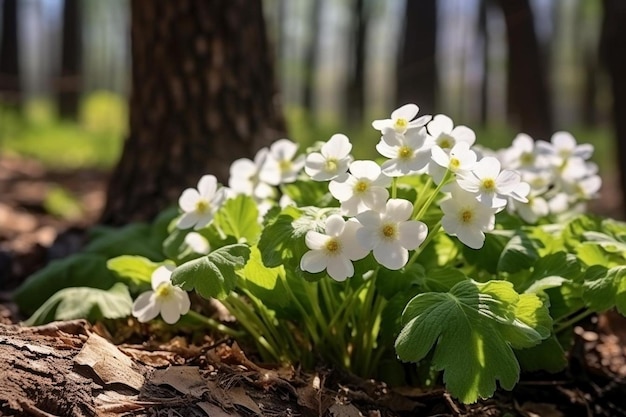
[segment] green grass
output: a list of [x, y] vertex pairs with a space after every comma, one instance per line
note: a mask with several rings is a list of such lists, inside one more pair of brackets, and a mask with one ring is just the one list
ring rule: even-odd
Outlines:
[[40, 161], [50, 168], [56, 169], [99, 168], [105, 169], [113, 166], [119, 157], [126, 129], [127, 112], [124, 100], [108, 93], [95, 93], [83, 100], [80, 111], [80, 116], [77, 122], [58, 120], [51, 102], [43, 100], [36, 100], [26, 103], [22, 115], [18, 116], [9, 110], [3, 109], [0, 113], [0, 151], [5, 154], [14, 154], [29, 157]]

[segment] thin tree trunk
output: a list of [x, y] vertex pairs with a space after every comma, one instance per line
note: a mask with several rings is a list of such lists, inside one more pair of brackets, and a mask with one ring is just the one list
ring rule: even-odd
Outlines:
[[130, 132], [121, 159], [110, 180], [102, 222], [117, 225], [139, 220], [149, 220], [166, 207], [175, 203], [183, 188], [195, 185], [202, 174], [213, 173], [223, 184], [227, 181], [229, 165], [234, 159], [253, 156], [258, 149], [283, 136], [286, 130], [274, 82], [273, 58], [268, 45], [260, 0], [133, 0], [131, 4], [132, 70], [133, 89], [130, 102]]
[[306, 51], [304, 66], [305, 76], [303, 90], [303, 106], [309, 116], [313, 116], [315, 111], [314, 107], [315, 77], [316, 71], [318, 67], [319, 53], [319, 48], [321, 31], [323, 4], [323, 0], [312, 0], [311, 5], [312, 9], [311, 14], [309, 33], [309, 40]]
[[350, 68], [350, 75], [348, 80], [347, 109], [348, 120], [354, 125], [360, 125], [363, 121], [365, 109], [365, 73], [366, 51], [366, 44], [368, 13], [366, 9], [366, 0], [354, 0], [353, 17], [352, 43], [350, 48], [353, 52]]
[[613, 98], [613, 120], [615, 131], [618, 155], [618, 166], [620, 170], [620, 183], [623, 200], [626, 195], [626, 80], [626, 56], [623, 51], [626, 44], [626, 3], [622, 0], [604, 0], [604, 13], [601, 36], [601, 43], [600, 47], [602, 59], [611, 80], [611, 87]]
[[482, 74], [480, 88], [480, 112], [479, 116], [480, 124], [484, 127], [488, 125], [489, 99], [489, 77], [490, 73], [489, 68], [489, 48], [488, 17], [488, 0], [480, 0], [479, 11], [478, 28], [479, 36], [482, 41]]
[[18, 110], [19, 106], [21, 89], [19, 57], [18, 50], [18, 4], [17, 0], [3, 0], [2, 23], [2, 32], [0, 35], [0, 94], [3, 102]]
[[59, 114], [62, 118], [73, 119], [77, 117], [81, 88], [81, 80], [82, 42], [81, 17], [81, 0], [64, 0], [63, 13], [62, 50], [60, 79], [58, 97], [58, 102]]
[[534, 17], [528, 0], [497, 0], [503, 11], [507, 29], [508, 51], [508, 93], [509, 113], [522, 131], [536, 138], [544, 139], [549, 137], [552, 132], [552, 116], [550, 94], [547, 86], [546, 71], [534, 26]]
[[416, 103], [420, 108], [420, 113], [426, 114], [435, 112], [438, 79], [436, 61], [437, 0], [425, 0], [423, 1], [407, 1], [406, 5], [403, 40], [396, 73], [396, 102], [398, 106], [408, 103]]

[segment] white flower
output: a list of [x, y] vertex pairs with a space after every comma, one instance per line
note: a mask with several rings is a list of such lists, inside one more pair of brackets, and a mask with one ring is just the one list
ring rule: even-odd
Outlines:
[[328, 216], [325, 226], [325, 233], [320, 233], [316, 231], [308, 231], [305, 238], [305, 243], [310, 250], [303, 255], [300, 262], [300, 268], [304, 271], [315, 273], [320, 272], [326, 269], [329, 276], [338, 281], [343, 281], [354, 275], [354, 266], [351, 262], [364, 258], [369, 252], [358, 243], [355, 232], [362, 226], [357, 222], [353, 220], [346, 221], [339, 215]]
[[401, 134], [405, 133], [406, 131], [410, 129], [423, 127], [431, 119], [430, 115], [422, 116], [415, 120], [411, 120], [419, 113], [419, 107], [414, 104], [406, 104], [393, 111], [390, 119], [382, 119], [373, 121], [372, 126], [383, 133], [387, 129], [392, 129]]
[[454, 127], [453, 121], [447, 116], [442, 114], [438, 114], [428, 123], [427, 128], [428, 132], [432, 137], [436, 145], [447, 151], [453, 148], [455, 144], [463, 142], [468, 144], [469, 146], [473, 145], [476, 139], [476, 136], [473, 130], [465, 126], [458, 126]]
[[136, 317], [140, 322], [146, 322], [155, 318], [160, 314], [165, 322], [169, 324], [173, 324], [177, 322], [181, 315], [187, 314], [190, 308], [190, 301], [187, 292], [171, 283], [171, 275], [176, 267], [169, 265], [165, 265], [157, 268], [152, 274], [151, 280], [152, 290], [143, 293], [135, 300], [132, 310], [132, 315]]
[[386, 188], [391, 184], [391, 178], [381, 173], [381, 168], [373, 161], [363, 160], [352, 162], [349, 169], [350, 173], [342, 178], [334, 180], [329, 183], [329, 189], [331, 193], [341, 204], [342, 213], [349, 216], [353, 216], [368, 209], [379, 210], [383, 208], [389, 196], [389, 194]]
[[352, 145], [349, 141], [348, 137], [342, 134], [335, 134], [322, 146], [320, 152], [315, 152], [308, 155], [305, 161], [305, 171], [314, 181], [326, 181], [331, 180], [347, 172], [349, 164], [353, 159], [350, 153]]
[[269, 152], [261, 169], [259, 175], [260, 180], [272, 185], [279, 185], [283, 183], [290, 183], [296, 180], [297, 175], [304, 165], [304, 155], [300, 155], [294, 159], [299, 145], [287, 139], [281, 139], [271, 144]]
[[533, 192], [528, 197], [528, 203], [523, 203], [516, 200], [512, 200], [511, 211], [517, 213], [525, 222], [532, 224], [536, 223], [540, 218], [548, 216], [550, 213], [550, 209], [547, 201], [540, 195]]
[[425, 168], [429, 162], [431, 154], [430, 152], [431, 142], [429, 142], [425, 129], [411, 129], [404, 134], [400, 134], [391, 129], [386, 129], [376, 148], [380, 154], [390, 159], [382, 164], [381, 170], [387, 175], [393, 177], [401, 176], [417, 172]]
[[487, 206], [476, 200], [475, 195], [456, 187], [448, 198], [440, 203], [440, 207], [444, 215], [442, 218], [442, 226], [446, 233], [452, 236], [456, 236], [462, 243], [471, 248], [478, 249], [483, 246], [485, 238], [485, 233], [494, 229], [495, 225], [495, 215], [496, 209]]
[[428, 227], [420, 221], [410, 220], [413, 210], [413, 205], [408, 201], [401, 199], [389, 199], [384, 210], [380, 211], [369, 210], [358, 215], [357, 220], [364, 226], [356, 232], [360, 243], [373, 252], [375, 259], [382, 265], [391, 270], [397, 270], [405, 266], [408, 261], [408, 251], [415, 249], [424, 241], [428, 233]]
[[436, 184], [440, 183], [448, 169], [454, 173], [471, 170], [476, 163], [477, 159], [476, 153], [470, 149], [470, 145], [466, 142], [459, 142], [452, 147], [447, 154], [440, 146], [434, 146], [431, 150], [431, 154], [432, 160], [436, 163], [428, 165], [428, 171]]
[[184, 243], [190, 247], [195, 253], [206, 255], [210, 252], [210, 243], [205, 237], [200, 234], [196, 232], [191, 232], [186, 235], [184, 239]]
[[176, 224], [177, 228], [182, 229], [186, 229], [192, 227], [197, 230], [202, 228], [209, 224], [213, 219], [215, 214], [226, 199], [226, 193], [223, 187], [218, 188], [217, 178], [212, 175], [205, 175], [199, 180], [197, 189], [191, 188], [185, 189], [181, 195], [178, 202], [183, 214], [178, 220]]
[[266, 159], [269, 152], [269, 148], [262, 148], [257, 152], [253, 161], [246, 158], [237, 159], [231, 164], [230, 169], [229, 186], [232, 191], [237, 194], [242, 194], [252, 196], [260, 200], [266, 199], [274, 196], [274, 188], [260, 180], [259, 175], [261, 169]]
[[520, 133], [514, 139], [511, 146], [500, 152], [499, 158], [503, 165], [508, 169], [521, 169], [535, 171], [547, 168], [549, 165], [549, 161], [544, 155], [540, 154], [536, 146], [536, 143], [528, 134]]
[[561, 131], [553, 134], [550, 142], [542, 141], [537, 141], [536, 145], [539, 151], [542, 153], [552, 157], [556, 160], [555, 165], [559, 165], [571, 157], [577, 157], [586, 160], [590, 158], [594, 149], [592, 144], [586, 144], [578, 145], [574, 137], [570, 133]]
[[482, 203], [490, 207], [497, 208], [501, 208], [505, 206], [507, 201], [506, 197], [511, 197], [526, 203], [526, 196], [530, 187], [525, 183], [521, 182], [521, 177], [519, 173], [509, 170], [500, 170], [501, 166], [499, 161], [494, 157], [485, 157], [478, 162], [471, 171], [457, 173], [457, 182], [461, 188], [472, 193], [476, 194], [476, 198]]

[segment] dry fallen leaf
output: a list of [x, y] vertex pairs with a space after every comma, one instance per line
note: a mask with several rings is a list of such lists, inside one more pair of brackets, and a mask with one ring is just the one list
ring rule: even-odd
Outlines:
[[260, 416], [264, 415], [256, 402], [250, 397], [248, 395], [242, 387], [235, 387], [227, 391], [227, 394], [231, 397], [232, 403], [243, 407], [251, 411]]
[[204, 393], [209, 390], [206, 380], [201, 375], [198, 367], [192, 366], [172, 366], [163, 370], [155, 370], [151, 376], [149, 381], [156, 385], [168, 385], [174, 388], [183, 394], [197, 398], [201, 398]]
[[138, 371], [130, 358], [125, 355], [114, 345], [102, 337], [92, 333], [87, 340], [78, 354], [74, 359], [74, 363], [87, 366], [91, 368], [105, 384], [110, 384], [117, 383], [126, 385], [139, 391], [145, 382], [144, 376]]
[[240, 414], [235, 411], [231, 412], [226, 412], [220, 407], [211, 403], [207, 402], [198, 402], [196, 405], [202, 409], [206, 413], [208, 417], [241, 417]]
[[338, 403], [332, 405], [329, 409], [330, 416], [335, 417], [363, 417], [362, 413], [352, 404], [336, 404]]

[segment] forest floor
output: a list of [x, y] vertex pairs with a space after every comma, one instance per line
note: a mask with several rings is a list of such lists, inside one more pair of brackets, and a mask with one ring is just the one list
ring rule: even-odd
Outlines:
[[[51, 172], [35, 161], [6, 156], [0, 158], [0, 345], [7, 345], [7, 335], [58, 346], [73, 337], [78, 338], [71, 346], [86, 344], [87, 335], [96, 334], [113, 343], [133, 361], [151, 369], [153, 378], [132, 397], [124, 397], [123, 406], [98, 409], [98, 415], [203, 416], [329, 416], [333, 417], [420, 416], [522, 416], [526, 417], [597, 416], [626, 416], [626, 319], [612, 312], [594, 317], [576, 328], [569, 368], [558, 374], [524, 374], [516, 388], [511, 392], [499, 390], [493, 398], [468, 406], [459, 404], [442, 389], [424, 389], [406, 387], [389, 387], [379, 381], [362, 380], [325, 367], [308, 373], [295, 369], [277, 369], [256, 362], [254, 353], [230, 340], [217, 340], [207, 336], [199, 341], [176, 337], [161, 342], [145, 336], [145, 329], [136, 326], [125, 332], [111, 333], [105, 325], [79, 322], [62, 328], [28, 329], [28, 335], [13, 325], [24, 319], [11, 301], [11, 291], [29, 275], [43, 267], [51, 260], [61, 258], [79, 250], [83, 242], [85, 229], [96, 222], [105, 198], [107, 173], [91, 170]], [[623, 219], [622, 203], [614, 180], [606, 180], [602, 196], [591, 208], [595, 213]], [[64, 218], [50, 214], [50, 194], [59, 187], [74, 197], [80, 208]], [[42, 405], [22, 407], [22, 414], [4, 403], [5, 399], [0, 394], [0, 415], [37, 415], [48, 416], [56, 414]], [[177, 365], [186, 376], [183, 380], [167, 371], [169, 365]], [[198, 390], [198, 381], [205, 389]]]

